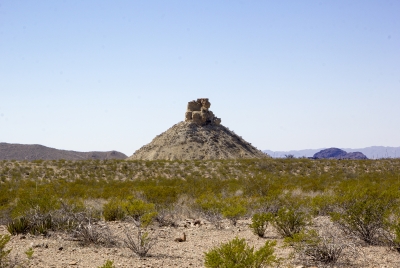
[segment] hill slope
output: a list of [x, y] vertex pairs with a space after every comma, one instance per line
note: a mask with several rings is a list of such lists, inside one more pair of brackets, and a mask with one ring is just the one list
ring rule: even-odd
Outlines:
[[116, 151], [100, 152], [95, 151], [93, 152], [81, 152], [62, 150], [51, 148], [41, 145], [30, 145], [18, 144], [0, 143], [0, 160], [26, 160], [30, 161], [35, 160], [57, 160], [61, 159], [70, 160], [102, 159], [124, 159], [128, 157], [124, 154]]
[[144, 146], [135, 152], [129, 159], [156, 160], [158, 159], [173, 160], [208, 159], [226, 159], [249, 158], [263, 158], [268, 156], [222, 125], [208, 125], [200, 126], [191, 122], [180, 122], [161, 134], [155, 137], [152, 142]]
[[225, 127], [221, 125], [221, 119], [215, 116], [209, 109], [211, 104], [207, 98], [201, 98], [188, 103], [185, 115], [185, 121], [176, 124], [166, 131], [154, 138], [152, 142], [144, 146], [138, 150], [128, 159], [147, 160], [188, 160], [229, 159], [252, 158], [264, 158], [268, 156]]

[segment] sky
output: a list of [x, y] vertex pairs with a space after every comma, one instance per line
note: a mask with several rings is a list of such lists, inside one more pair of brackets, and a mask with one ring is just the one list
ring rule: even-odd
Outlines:
[[400, 146], [400, 1], [371, 0], [299, 1], [224, 1], [220, 0], [184, 1], [124, 1], [76, 0], [60, 1], [0, 0], [0, 142], [44, 145], [52, 148], [80, 151], [102, 151], [117, 150], [129, 156], [156, 136], [184, 119], [187, 103], [198, 98], [209, 98], [213, 113], [222, 119], [221, 123], [261, 150], [294, 150], [331, 147], [348, 148], [360, 148], [370, 146]]

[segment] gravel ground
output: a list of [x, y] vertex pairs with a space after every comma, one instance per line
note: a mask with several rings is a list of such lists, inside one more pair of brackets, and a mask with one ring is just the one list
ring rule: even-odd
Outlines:
[[[236, 226], [232, 226], [228, 221], [223, 221], [223, 229], [217, 229], [211, 223], [202, 221], [201, 225], [194, 225], [194, 219], [189, 219], [179, 223], [179, 227], [154, 227], [151, 231], [157, 239], [157, 243], [151, 250], [148, 256], [141, 258], [135, 255], [126, 247], [122, 244], [126, 231], [134, 234], [136, 229], [132, 223], [122, 222], [113, 222], [108, 224], [115, 237], [119, 241], [119, 245], [110, 248], [93, 245], [83, 246], [69, 235], [64, 233], [52, 233], [47, 237], [41, 236], [23, 235], [13, 236], [7, 246], [12, 249], [11, 256], [24, 263], [26, 267], [100, 267], [108, 260], [113, 260], [115, 267], [204, 267], [204, 253], [223, 242], [227, 242], [237, 236], [246, 240], [248, 244], [257, 248], [263, 245], [267, 239], [277, 241], [275, 252], [277, 256], [284, 259], [278, 267], [324, 267], [321, 264], [302, 262], [298, 258], [290, 259], [289, 255], [293, 251], [289, 248], [282, 248], [283, 241], [271, 226], [267, 229], [265, 238], [260, 238], [252, 233], [249, 227], [250, 220], [240, 220]], [[351, 250], [345, 251], [344, 256], [335, 267], [400, 267], [400, 254], [386, 247], [376, 246], [367, 246], [355, 241]], [[313, 220], [313, 227], [334, 230], [334, 227], [327, 217], [319, 217]], [[186, 242], [175, 242], [175, 238], [181, 237], [184, 231], [187, 236]], [[32, 258], [28, 259], [25, 253], [31, 246], [34, 252]], [[0, 234], [7, 233], [5, 226], [0, 226]]]

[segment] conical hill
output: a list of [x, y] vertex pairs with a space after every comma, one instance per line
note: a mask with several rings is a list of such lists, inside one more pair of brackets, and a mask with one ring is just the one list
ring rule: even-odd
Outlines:
[[210, 104], [207, 99], [199, 99], [196, 101], [189, 102], [187, 111], [185, 115], [185, 121], [176, 124], [163, 133], [155, 137], [152, 142], [144, 146], [138, 150], [128, 159], [133, 160], [174, 160], [227, 159], [250, 158], [264, 158], [268, 156], [231, 131], [227, 128], [220, 124], [221, 120], [208, 110]]

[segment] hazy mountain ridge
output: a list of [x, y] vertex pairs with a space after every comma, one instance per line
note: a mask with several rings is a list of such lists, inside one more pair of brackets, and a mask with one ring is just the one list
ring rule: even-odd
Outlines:
[[[367, 156], [369, 159], [388, 158], [400, 158], [400, 147], [373, 146], [368, 147], [352, 149], [353, 148], [339, 148], [347, 152], [360, 152]], [[319, 149], [309, 149], [299, 150], [281, 151], [263, 150], [264, 153], [266, 153], [272, 157], [277, 158], [281, 158], [286, 156], [284, 155], [293, 155], [296, 157], [312, 157], [315, 153], [328, 148], [321, 148]]]
[[36, 160], [57, 160], [61, 159], [70, 160], [76, 160], [99, 159], [99, 160], [106, 159], [125, 159], [128, 157], [126, 155], [120, 152], [116, 151], [98, 152], [100, 151], [85, 152], [81, 152], [66, 150], [61, 150], [44, 146], [37, 144], [13, 144], [1, 142], [0, 145], [0, 160], [25, 160], [29, 161]]

